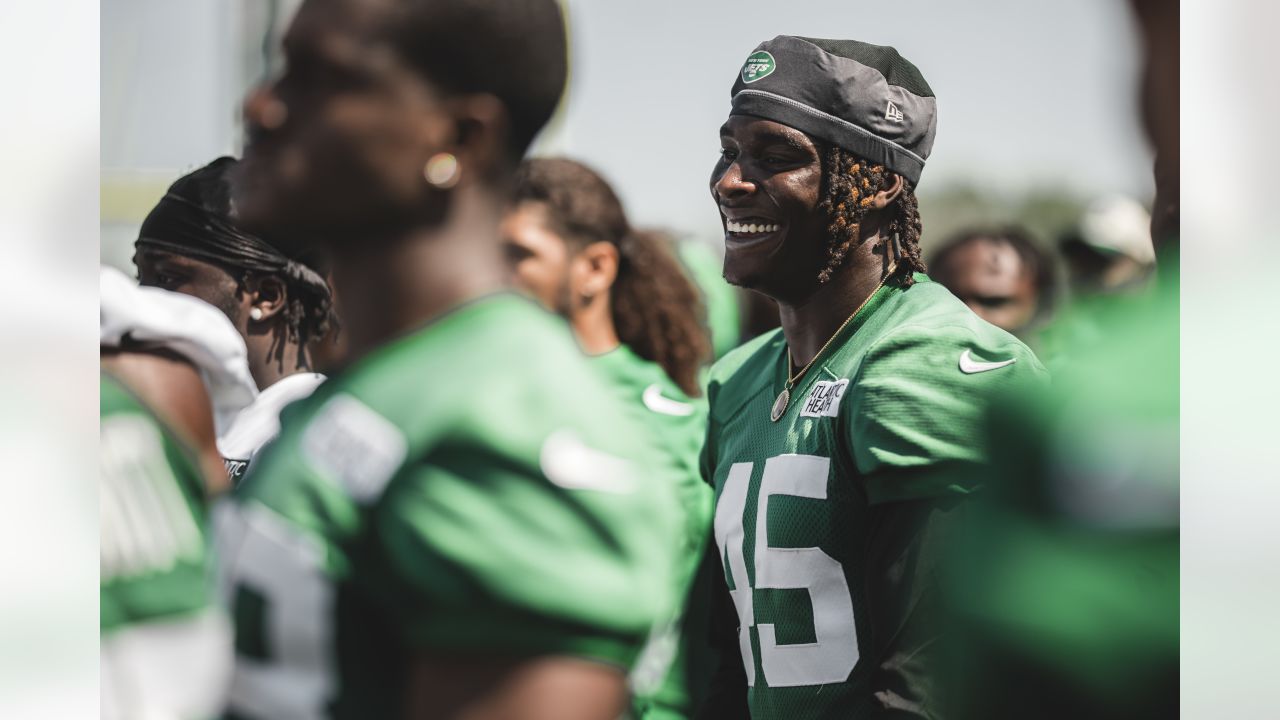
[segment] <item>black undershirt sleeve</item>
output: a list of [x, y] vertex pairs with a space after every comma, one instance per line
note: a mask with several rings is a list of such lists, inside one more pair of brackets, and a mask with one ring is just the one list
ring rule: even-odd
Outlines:
[[729, 592], [717, 554], [717, 544], [713, 541], [708, 543], [707, 560], [702, 566], [710, 577], [711, 605], [711, 616], [709, 624], [709, 643], [715, 654], [714, 666], [706, 698], [695, 714], [695, 720], [749, 720], [746, 677], [738, 640], [738, 615]]

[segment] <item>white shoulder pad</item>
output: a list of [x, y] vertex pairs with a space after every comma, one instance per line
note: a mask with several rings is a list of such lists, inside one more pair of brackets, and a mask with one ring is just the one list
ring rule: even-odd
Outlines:
[[219, 436], [226, 432], [237, 414], [254, 400], [259, 392], [249, 370], [245, 343], [228, 318], [216, 308], [194, 297], [157, 288], [142, 287], [118, 270], [103, 266], [100, 275], [100, 345], [106, 347], [119, 347], [125, 337], [142, 346], [168, 349], [185, 357], [201, 371], [214, 409], [215, 428]]

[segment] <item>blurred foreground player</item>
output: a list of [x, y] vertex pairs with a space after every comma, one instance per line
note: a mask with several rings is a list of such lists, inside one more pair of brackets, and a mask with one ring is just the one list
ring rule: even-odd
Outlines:
[[101, 348], [100, 409], [100, 470], [98, 492], [100, 508], [100, 712], [102, 719], [167, 718], [194, 720], [215, 716], [222, 708], [231, 667], [231, 634], [227, 620], [215, 604], [210, 546], [207, 529], [206, 492], [224, 487], [226, 479], [213, 447], [213, 410], [198, 368], [168, 348]]
[[251, 403], [239, 413], [231, 425], [219, 433], [218, 444], [233, 482], [240, 479], [260, 448], [279, 432], [279, 412], [287, 404], [310, 394], [325, 377], [312, 371], [311, 346], [329, 334], [335, 322], [331, 292], [313, 247], [272, 242], [240, 228], [229, 181], [238, 161], [223, 157], [175, 181], [145, 220], [135, 243], [134, 261], [138, 269], [140, 283], [197, 297], [224, 312], [247, 347], [249, 368], [259, 391]]
[[1021, 341], [982, 320], [923, 272], [918, 242], [922, 228], [913, 191], [934, 140], [936, 100], [918, 70], [893, 49], [859, 42], [781, 36], [763, 43], [747, 58], [732, 88], [732, 112], [721, 130], [721, 156], [712, 173], [710, 189], [725, 225], [725, 278], [772, 297], [779, 305], [782, 326], [728, 354], [713, 368], [709, 385], [710, 421], [701, 469], [716, 491], [714, 530], [733, 607], [722, 612], [726, 656], [702, 717], [776, 719], [902, 717], [945, 717], [932, 692], [936, 680], [934, 607], [937, 542], [954, 504], [969, 492], [968, 469], [982, 462], [979, 421], [992, 390], [1039, 379], [1044, 369]]
[[525, 298], [506, 292], [507, 271], [497, 228], [505, 203], [504, 191], [523, 152], [557, 106], [567, 72], [563, 21], [555, 0], [479, 3], [466, 0], [310, 0], [302, 5], [285, 38], [286, 72], [245, 101], [251, 137], [236, 198], [246, 227], [278, 237], [315, 239], [331, 255], [349, 340], [347, 368], [286, 412], [282, 431], [237, 491], [238, 510], [226, 533], [237, 644], [230, 713], [238, 718], [616, 718], [626, 705], [625, 678], [652, 627], [673, 605], [677, 508], [671, 484], [639, 471], [648, 450], [560, 321]]
[[991, 461], [984, 500], [971, 506], [974, 515], [963, 540], [952, 547], [949, 582], [954, 672], [947, 680], [958, 717], [967, 720], [1075, 720], [1155, 720], [1179, 716], [1179, 424], [1178, 5], [1157, 0], [1133, 0], [1145, 54], [1142, 83], [1145, 128], [1156, 152], [1154, 236], [1157, 274], [1148, 292], [1096, 296], [1070, 312], [1088, 315], [1093, 332], [1074, 335], [1069, 362], [1056, 369], [1051, 389], [1009, 397], [995, 407], [988, 432]]
[[[677, 479], [683, 523], [680, 551], [684, 563], [675, 592], [682, 598], [688, 594], [709, 536], [711, 492], [698, 473], [698, 455], [706, 428], [706, 404], [698, 383], [702, 362], [710, 357], [710, 342], [702, 323], [699, 293], [660, 234], [633, 230], [615, 193], [605, 180], [585, 165], [566, 158], [541, 158], [524, 161], [516, 176], [511, 209], [501, 226], [516, 283], [546, 307], [568, 320], [580, 344], [637, 422], [654, 432], [662, 461], [671, 466]], [[705, 602], [699, 597], [694, 602], [690, 633], [681, 633], [681, 618], [657, 632], [632, 680], [639, 718], [689, 717], [705, 680]]]

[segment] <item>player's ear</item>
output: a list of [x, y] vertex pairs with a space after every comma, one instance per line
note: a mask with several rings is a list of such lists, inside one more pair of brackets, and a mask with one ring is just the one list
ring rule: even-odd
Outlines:
[[250, 322], [265, 322], [276, 316], [284, 310], [288, 302], [287, 287], [284, 281], [276, 275], [255, 275], [246, 278], [245, 283], [249, 298], [249, 316]]
[[886, 173], [886, 177], [890, 179], [889, 183], [885, 188], [878, 192], [873, 196], [872, 207], [877, 210], [885, 208], [897, 199], [904, 189], [904, 181], [902, 177], [895, 173]]
[[594, 297], [607, 294], [617, 278], [619, 259], [618, 249], [613, 243], [602, 241], [589, 244], [576, 256], [582, 268], [582, 277], [578, 293], [584, 297]]
[[458, 178], [465, 182], [489, 176], [509, 162], [505, 147], [509, 124], [507, 111], [501, 101], [492, 95], [481, 93], [450, 98], [442, 104], [441, 112], [433, 122], [424, 125], [425, 141], [434, 152], [445, 152], [456, 159]]

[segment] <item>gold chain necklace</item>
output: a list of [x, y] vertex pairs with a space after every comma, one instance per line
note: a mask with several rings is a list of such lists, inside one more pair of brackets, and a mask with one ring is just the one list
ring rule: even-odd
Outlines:
[[826, 350], [834, 340], [860, 312], [870, 300], [885, 284], [896, 268], [896, 264], [891, 264], [888, 271], [876, 287], [833, 333], [813, 357], [796, 373], [792, 376], [793, 361], [788, 347], [786, 354], [787, 358], [788, 376], [783, 389], [776, 399], [771, 410], [771, 421], [776, 422], [781, 418], [786, 411], [790, 400], [790, 391], [814, 363]]

